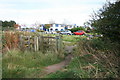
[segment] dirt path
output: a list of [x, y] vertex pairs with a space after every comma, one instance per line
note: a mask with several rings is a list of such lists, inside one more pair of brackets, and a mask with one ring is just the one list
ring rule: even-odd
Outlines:
[[57, 64], [52, 65], [45, 67], [45, 72], [48, 74], [53, 73], [59, 70], [60, 70], [67, 65], [68, 65], [72, 57], [72, 56], [73, 55], [69, 54], [64, 61], [61, 62]]
[[[44, 68], [44, 73], [43, 74], [45, 75], [56, 72], [57, 71], [62, 69], [66, 66], [68, 65], [71, 60], [73, 56], [74, 55], [70, 54], [65, 58], [65, 60], [57, 64], [51, 65]], [[72, 53], [72, 52], [74, 48], [75, 47], [76, 47], [76, 45], [74, 46], [66, 46], [65, 49], [68, 53]]]
[[65, 49], [66, 53], [72, 53], [74, 48], [77, 46], [75, 45], [71, 46], [65, 46]]

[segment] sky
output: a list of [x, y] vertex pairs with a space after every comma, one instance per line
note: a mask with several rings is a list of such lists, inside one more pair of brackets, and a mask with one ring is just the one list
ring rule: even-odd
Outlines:
[[[4, 0], [0, 0], [0, 20], [4, 21], [7, 20], [9, 21], [12, 20], [16, 21], [19, 24], [45, 24], [50, 22], [51, 21], [55, 22], [56, 23], [63, 24], [61, 23], [71, 24], [84, 25], [82, 24], [90, 19], [90, 15], [95, 11], [99, 10], [105, 4], [106, 0]], [[115, 0], [111, 0], [113, 1]], [[108, 1], [110, 0], [107, 0]]]

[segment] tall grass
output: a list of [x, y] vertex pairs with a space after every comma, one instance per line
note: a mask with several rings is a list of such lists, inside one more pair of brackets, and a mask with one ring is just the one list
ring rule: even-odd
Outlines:
[[19, 35], [13, 32], [5, 32], [5, 34], [4, 32], [2, 36], [3, 48], [5, 49], [9, 49], [18, 48], [19, 39]]
[[[90, 59], [91, 62], [91, 60], [95, 62], [91, 63], [93, 64], [89, 63], [93, 66], [94, 66], [95, 69], [93, 70], [96, 71], [91, 74], [94, 74], [90, 76], [92, 77], [99, 78], [107, 77], [111, 77], [115, 78], [119, 76], [118, 73], [118, 63], [119, 57], [118, 59], [119, 49], [119, 45], [115, 43], [111, 43], [110, 41], [102, 41], [102, 40], [98, 38], [96, 39], [89, 40], [79, 41], [79, 42], [76, 53], [76, 55], [83, 56], [87, 55], [91, 55], [93, 58]], [[88, 62], [89, 62], [89, 58], [88, 60], [85, 61]], [[81, 62], [80, 59], [79, 61]]]
[[61, 58], [57, 55], [58, 54], [52, 53], [46, 52], [48, 53], [44, 54], [40, 52], [29, 52], [27, 51], [23, 53], [22, 51], [15, 50], [11, 50], [11, 51], [4, 54], [3, 53], [3, 57], [2, 61], [3, 61], [2, 69], [3, 67], [2, 71], [3, 69], [2, 77], [5, 78], [34, 78], [32, 77], [37, 78], [41, 77], [38, 75], [42, 74], [42, 71], [44, 67], [50, 65], [60, 62], [63, 59]]

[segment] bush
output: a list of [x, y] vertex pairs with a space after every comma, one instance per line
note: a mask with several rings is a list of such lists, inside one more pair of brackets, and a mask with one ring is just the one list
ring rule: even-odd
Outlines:
[[75, 32], [79, 30], [84, 30], [85, 32], [85, 28], [81, 27], [77, 27], [79, 28], [74, 28], [70, 29], [71, 32]]
[[119, 13], [120, 9], [120, 0], [119, 2], [111, 3], [109, 2], [102, 7], [104, 8], [102, 8], [97, 12], [92, 15], [92, 18], [94, 19], [90, 20], [91, 22], [91, 26], [94, 26], [96, 29], [96, 31], [104, 35], [104, 37], [102, 38], [106, 39], [106, 38], [111, 40], [111, 41], [120, 43], [119, 39], [120, 41], [120, 35], [119, 37], [120, 33], [120, 11]]
[[[105, 77], [112, 77], [117, 78], [119, 76], [117, 70], [118, 72], [118, 65], [119, 67], [118, 62], [119, 58], [118, 57], [120, 56], [118, 56], [120, 52], [119, 49], [119, 45], [116, 43], [111, 43], [111, 41], [102, 41], [101, 39], [97, 38], [98, 39], [86, 40], [80, 40], [80, 41], [75, 52], [76, 54], [74, 55], [81, 56], [79, 55], [86, 57], [83, 55], [87, 55], [89, 54], [93, 56], [94, 57], [89, 60], [86, 60], [86, 62], [93, 61], [95, 61], [91, 64], [93, 65], [93, 63], [97, 63], [99, 71], [98, 70], [97, 76], [102, 78]], [[85, 61], [83, 61], [84, 64]], [[96, 67], [95, 71], [97, 69]], [[93, 77], [93, 75], [90, 76]], [[107, 75], [104, 75], [105, 74]]]

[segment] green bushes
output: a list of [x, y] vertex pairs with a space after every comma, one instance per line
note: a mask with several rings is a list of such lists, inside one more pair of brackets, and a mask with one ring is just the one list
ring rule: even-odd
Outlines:
[[75, 32], [79, 30], [84, 30], [85, 32], [85, 28], [81, 27], [77, 27], [79, 28], [74, 28], [70, 29], [71, 32]]
[[93, 13], [92, 18], [93, 19], [89, 20], [92, 27], [93, 25], [96, 29], [96, 32], [98, 32], [104, 35], [104, 37], [102, 38], [106, 39], [107, 38], [114, 42], [118, 42], [120, 45], [120, 40], [119, 42], [120, 38], [120, 35], [119, 37], [120, 33], [120, 11], [119, 13], [120, 9], [120, 1], [117, 1], [113, 3], [108, 2], [100, 9], [99, 10], [99, 11]]

